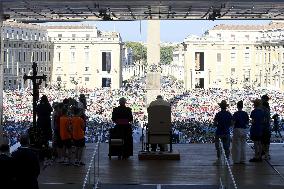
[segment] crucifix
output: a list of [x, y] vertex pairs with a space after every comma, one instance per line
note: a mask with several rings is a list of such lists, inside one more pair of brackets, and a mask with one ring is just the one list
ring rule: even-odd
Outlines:
[[36, 112], [37, 102], [39, 99], [39, 86], [41, 85], [42, 81], [46, 81], [47, 76], [45, 75], [39, 76], [37, 75], [38, 69], [37, 64], [34, 62], [33, 61], [32, 68], [32, 74], [31, 76], [27, 76], [25, 73], [23, 77], [24, 81], [25, 81], [29, 79], [32, 81], [33, 91], [33, 126], [35, 129], [36, 125]]

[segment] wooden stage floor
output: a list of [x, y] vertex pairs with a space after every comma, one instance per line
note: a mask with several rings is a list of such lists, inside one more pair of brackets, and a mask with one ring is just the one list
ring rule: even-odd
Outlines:
[[[181, 185], [219, 185], [219, 178], [220, 168], [216, 163], [216, 154], [214, 144], [177, 144], [172, 147], [180, 152], [180, 160], [138, 160], [138, 152], [141, 148], [139, 144], [134, 146], [134, 156], [127, 160], [118, 160], [115, 156], [109, 161], [108, 154], [108, 144], [100, 144], [100, 182], [104, 184], [158, 184]], [[271, 155], [272, 159], [268, 162], [264, 161], [260, 163], [253, 163], [247, 162], [251, 158], [253, 153], [252, 149], [248, 145], [247, 150], [247, 160], [246, 165], [230, 165], [238, 185], [244, 188], [254, 188], [258, 186], [258, 189], [263, 188], [271, 188], [272, 184], [276, 188], [284, 188], [284, 179], [278, 174], [276, 170], [284, 176], [284, 149], [283, 144], [271, 144]], [[94, 144], [88, 144], [85, 150], [84, 155], [86, 166], [79, 167], [62, 165], [57, 163], [42, 169], [39, 179], [39, 184], [71, 184], [82, 185], [87, 170], [87, 164], [90, 160], [94, 148]]]

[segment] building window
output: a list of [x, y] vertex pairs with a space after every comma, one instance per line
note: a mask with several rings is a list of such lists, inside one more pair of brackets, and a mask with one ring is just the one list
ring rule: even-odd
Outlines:
[[231, 63], [234, 63], [232, 64], [236, 63], [236, 54], [237, 53], [233, 52], [231, 54]]
[[4, 60], [5, 63], [6, 61], [6, 55], [7, 57], [6, 52], [5, 50], [3, 53], [4, 58], [3, 56]]
[[235, 41], [235, 35], [233, 33], [231, 36], [231, 40], [234, 41]]
[[21, 59], [21, 52], [18, 52], [18, 60], [20, 63]]
[[111, 85], [111, 78], [102, 78], [102, 87], [110, 87]]
[[221, 60], [221, 53], [217, 53], [217, 62], [219, 62], [220, 64]]
[[102, 52], [102, 71], [105, 71], [110, 72], [111, 68], [111, 52]]
[[58, 34], [58, 40], [61, 40], [62, 36], [62, 34]]
[[76, 36], [76, 34], [72, 34], [72, 40], [75, 40]]
[[47, 52], [45, 52], [44, 55], [44, 61], [47, 61]]
[[75, 52], [71, 52], [71, 63], [74, 63], [75, 61]]
[[250, 62], [250, 53], [248, 52], [246, 52], [244, 57], [246, 65], [247, 64], [251, 63]]
[[61, 60], [61, 52], [59, 52], [57, 53], [58, 61], [59, 63]]
[[36, 61], [39, 61], [39, 52], [36, 52]]
[[43, 61], [43, 52], [40, 52], [40, 61]]
[[90, 36], [90, 34], [86, 34], [86, 40], [89, 40]]
[[89, 81], [89, 77], [85, 77], [85, 81]]
[[248, 41], [249, 41], [249, 35], [245, 35], [245, 40]]
[[217, 37], [220, 41], [221, 39], [221, 34], [219, 33], [217, 33]]
[[89, 52], [85, 52], [85, 63], [88, 64], [89, 62]]
[[24, 51], [23, 56], [24, 61], [26, 61], [26, 51], [25, 53]]
[[85, 71], [89, 71], [89, 67], [85, 67]]
[[204, 71], [204, 52], [195, 52], [195, 71]]
[[51, 61], [51, 53], [50, 51], [48, 57], [49, 61]]

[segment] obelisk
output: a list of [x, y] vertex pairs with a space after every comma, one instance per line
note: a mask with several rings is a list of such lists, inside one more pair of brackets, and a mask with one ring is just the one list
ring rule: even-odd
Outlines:
[[156, 99], [156, 96], [160, 94], [160, 88], [161, 84], [160, 83], [161, 73], [159, 65], [160, 61], [160, 20], [148, 20], [147, 42], [147, 65], [146, 86], [147, 93], [146, 98], [146, 102], [147, 106], [148, 106], [150, 102]]

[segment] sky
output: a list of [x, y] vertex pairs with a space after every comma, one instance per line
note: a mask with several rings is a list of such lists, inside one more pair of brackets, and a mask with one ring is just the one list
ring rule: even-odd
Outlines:
[[[267, 24], [271, 21], [267, 20], [217, 20], [213, 21], [207, 20], [162, 20], [160, 24], [161, 38], [161, 42], [182, 42], [187, 36], [191, 34], [201, 36], [205, 31], [210, 29], [219, 24]], [[90, 22], [68, 23], [48, 23], [48, 25], [62, 25], [60, 24], [69, 25], [75, 24], [80, 25], [84, 24], [97, 26], [98, 29], [104, 31], [115, 31], [120, 33], [123, 41], [141, 41], [146, 42], [147, 32], [147, 21], [141, 21], [141, 34], [140, 31], [140, 21], [88, 21]]]

